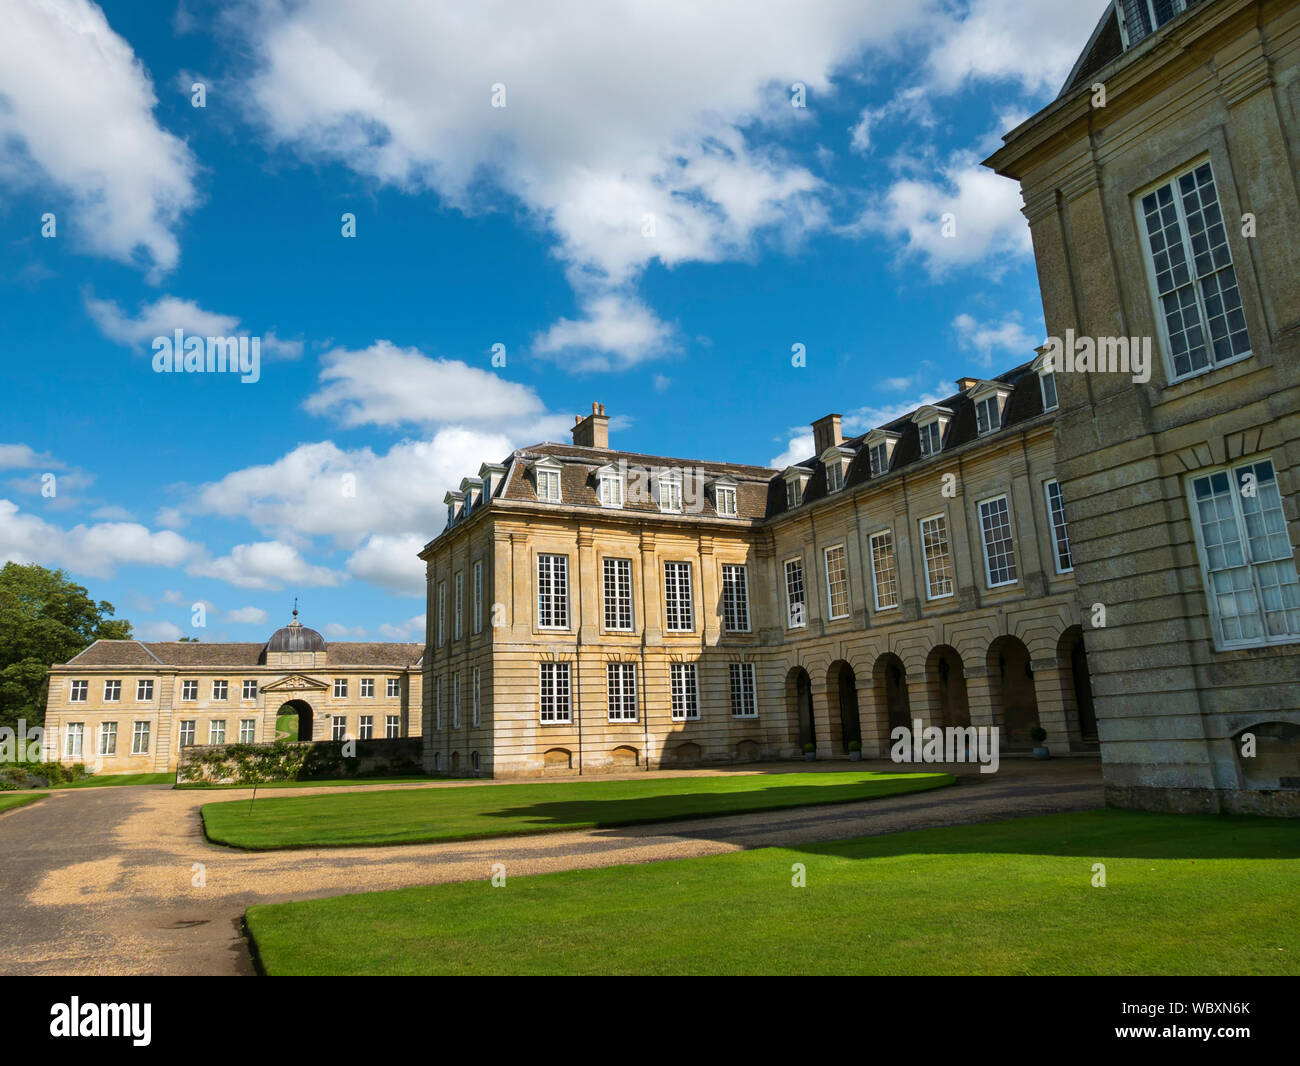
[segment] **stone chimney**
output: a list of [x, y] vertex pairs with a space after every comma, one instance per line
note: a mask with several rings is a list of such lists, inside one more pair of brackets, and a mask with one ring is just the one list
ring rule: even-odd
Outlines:
[[841, 424], [842, 416], [838, 414], [828, 414], [812, 423], [814, 438], [814, 448], [816, 456], [821, 456], [828, 448], [838, 445], [842, 442]]
[[979, 383], [980, 379], [964, 377], [956, 381], [959, 392], [963, 393], [967, 392], [970, 388]]
[[604, 450], [608, 450], [609, 446], [608, 426], [609, 420], [605, 413], [604, 405], [593, 402], [591, 414], [584, 418], [575, 415], [575, 423], [572, 430], [572, 437], [574, 445]]

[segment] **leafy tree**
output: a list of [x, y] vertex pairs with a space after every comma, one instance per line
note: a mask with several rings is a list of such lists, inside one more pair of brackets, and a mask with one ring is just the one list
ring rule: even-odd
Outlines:
[[47, 670], [53, 664], [66, 662], [98, 639], [129, 639], [133, 633], [129, 621], [112, 618], [114, 607], [106, 601], [93, 601], [85, 588], [72, 582], [64, 571], [9, 562], [0, 569], [0, 726], [16, 727], [18, 719], [25, 719], [29, 726], [43, 724], [48, 690]]

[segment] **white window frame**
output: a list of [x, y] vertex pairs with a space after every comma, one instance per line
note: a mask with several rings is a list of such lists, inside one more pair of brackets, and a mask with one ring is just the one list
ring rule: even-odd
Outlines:
[[731, 713], [732, 717], [740, 719], [753, 719], [758, 717], [757, 694], [754, 664], [748, 663], [732, 662], [728, 664]]
[[663, 560], [664, 595], [663, 599], [665, 632], [677, 634], [695, 632], [694, 615], [692, 565], [690, 561], [674, 560]]
[[372, 677], [364, 677], [359, 679], [359, 698], [366, 699], [375, 699], [375, 679]]
[[106, 757], [116, 757], [118, 723], [114, 721], [103, 721], [100, 726], [98, 741], [98, 755]]
[[983, 437], [991, 434], [1001, 429], [1002, 423], [1001, 418], [1003, 402], [1002, 396], [996, 392], [975, 401], [975, 408], [977, 428], [977, 436]]
[[723, 563], [720, 568], [721, 574], [723, 613], [723, 628], [725, 633], [742, 634], [751, 632], [747, 565], [738, 563]]
[[604, 556], [601, 563], [602, 579], [602, 618], [604, 630], [610, 632], [630, 632], [634, 630], [635, 620], [633, 604], [632, 559]]
[[239, 742], [242, 744], [250, 744], [255, 743], [256, 731], [256, 719], [250, 718], [241, 718], [239, 721]]
[[544, 725], [567, 724], [572, 723], [572, 705], [571, 666], [569, 662], [540, 662], [539, 666], [538, 679], [539, 705], [539, 722]]
[[922, 458], [929, 458], [942, 452], [946, 423], [943, 419], [936, 417], [917, 424], [920, 441], [920, 449]]
[[374, 729], [374, 714], [366, 714], [359, 716], [358, 729], [358, 740], [368, 740], [373, 739]]
[[394, 714], [385, 714], [385, 739], [399, 739], [401, 735], [401, 730], [400, 715]]
[[189, 680], [182, 680], [182, 691], [181, 698], [182, 702], [196, 702], [198, 699], [198, 679], [191, 679]]
[[[1285, 514], [1285, 500], [1278, 486], [1277, 466], [1269, 456], [1257, 456], [1245, 461], [1239, 460], [1227, 465], [1198, 471], [1185, 476], [1185, 491], [1195, 538], [1204, 594], [1211, 625], [1215, 649], [1222, 651], [1300, 643], [1300, 629], [1272, 636], [1268, 632], [1268, 620], [1264, 612], [1265, 597], [1260, 579], [1260, 569], [1276, 565], [1284, 569], [1289, 563], [1292, 576], [1296, 573], [1294, 560], [1295, 552]], [[1213, 573], [1245, 569], [1250, 579], [1249, 591], [1245, 588], [1232, 591], [1251, 593], [1257, 605], [1256, 616], [1263, 630], [1261, 637], [1227, 639], [1219, 606], [1219, 593], [1214, 593], [1209, 559], [1196, 494], [1196, 482], [1222, 473], [1229, 478], [1228, 499], [1232, 500], [1233, 522], [1243, 561], [1233, 567], [1222, 567]], [[1277, 558], [1256, 561], [1252, 555], [1248, 524], [1242, 504], [1243, 497], [1238, 481], [1239, 472], [1266, 464], [1272, 467], [1274, 490], [1278, 496], [1281, 528], [1270, 535], [1282, 537], [1291, 553]], [[1254, 498], [1258, 499], [1258, 481]]]
[[477, 635], [482, 632], [484, 592], [484, 562], [480, 560], [473, 563], [473, 633]]
[[445, 646], [446, 630], [445, 626], [446, 604], [446, 583], [445, 579], [438, 583], [437, 592], [437, 643], [439, 647]]
[[[948, 527], [946, 514], [939, 513], [922, 517], [918, 521], [918, 527], [925, 580], [927, 601], [934, 602], [950, 598], [955, 595], [956, 587], [951, 539]], [[947, 572], [946, 580], [949, 588], [946, 592], [934, 592], [935, 583], [932, 578], [931, 556], [927, 547], [926, 534], [927, 523], [942, 522], [942, 538], [944, 546], [944, 565]]]
[[84, 703], [88, 701], [88, 680], [72, 680], [69, 684], [69, 703]]
[[455, 640], [459, 641], [463, 638], [464, 594], [464, 571], [458, 571], [454, 577], [454, 627], [453, 632]]
[[65, 756], [72, 757], [84, 757], [85, 722], [68, 722], [65, 727]]
[[[1059, 406], [1059, 393], [1057, 387], [1055, 371], [1041, 370], [1038, 373], [1043, 412], [1057, 410]], [[1049, 403], [1047, 392], [1047, 384], [1050, 380], [1053, 399]]]
[[[823, 549], [823, 559], [827, 598], [827, 612], [829, 620], [841, 620], [849, 617], [851, 613], [851, 602], [846, 543], [841, 542]], [[838, 551], [840, 556], [842, 576], [843, 610], [837, 613], [835, 606], [835, 592], [832, 582], [832, 574], [831, 553]]]
[[[786, 629], [806, 628], [808, 623], [807, 588], [802, 557], [797, 556], [783, 560], [783, 570], [786, 607]], [[799, 609], [796, 613], [796, 602], [794, 598], [794, 586], [792, 582], [792, 565], [796, 568], [799, 599], [797, 605]]]
[[147, 720], [134, 720], [133, 724], [132, 745], [131, 755], [148, 755], [151, 739], [151, 722]]
[[401, 678], [390, 677], [386, 679], [386, 698], [400, 698], [401, 694]]
[[116, 703], [121, 701], [121, 690], [122, 682], [118, 679], [104, 680], [103, 702], [108, 703]]
[[347, 726], [346, 715], [340, 715], [336, 714], [331, 716], [331, 740], [337, 742], [347, 740]]
[[209, 745], [226, 744], [226, 719], [210, 719], [209, 724]]
[[678, 514], [683, 513], [683, 477], [679, 472], [660, 474], [656, 480], [659, 508], [661, 512], [666, 513]]
[[620, 509], [624, 506], [626, 495], [623, 478], [619, 473], [607, 472], [597, 476], [597, 491], [598, 501], [601, 507], [613, 509]]
[[833, 460], [825, 465], [826, 483], [828, 495], [842, 490], [844, 483], [844, 465], [842, 460]]
[[[877, 612], [898, 609], [901, 603], [897, 555], [891, 527], [872, 533], [868, 539], [868, 548], [871, 562], [873, 595], [873, 603]], [[887, 542], [886, 550], [888, 554], [889, 565], [887, 583], [892, 590], [892, 602], [881, 602], [882, 580], [886, 575], [879, 565], [875, 542], [882, 538]]]
[[716, 486], [715, 491], [715, 510], [718, 515], [724, 517], [738, 517], [737, 490], [735, 486]]
[[149, 702], [153, 700], [154, 687], [154, 683], [153, 679], [137, 679], [136, 702]]
[[891, 456], [887, 441], [882, 441], [869, 447], [868, 452], [870, 476], [875, 477], [881, 476], [889, 471]]
[[213, 680], [211, 697], [213, 701], [227, 701], [229, 697], [229, 684], [227, 680]]
[[1187, 10], [1188, 5], [1187, 0], [1170, 0], [1172, 13], [1166, 21], [1158, 24], [1153, 0], [1134, 0], [1143, 7], [1151, 26], [1150, 30], [1133, 40], [1123, 0], [1115, 0], [1116, 15], [1121, 34], [1123, 50], [1127, 51], [1136, 44], [1155, 34]]
[[637, 664], [633, 662], [606, 662], [607, 693], [607, 716], [610, 723], [624, 724], [638, 721], [639, 716], [637, 674]]
[[[1229, 238], [1232, 228], [1225, 216], [1220, 179], [1210, 157], [1206, 153], [1132, 195], [1132, 208], [1147, 275], [1147, 291], [1153, 316], [1156, 321], [1164, 365], [1169, 385], [1186, 381], [1254, 357], [1254, 344], [1250, 337], [1250, 325], [1246, 315], [1246, 299], [1241, 287], [1241, 273]], [[1241, 311], [1249, 345], [1246, 351], [1220, 361], [1215, 359], [1208, 315], [1200, 278], [1195, 274], [1193, 245], [1179, 184], [1182, 178], [1199, 170], [1203, 166], [1209, 166], [1225, 236], [1224, 242], [1242, 306]], [[1175, 211], [1190, 280], [1190, 286], [1205, 348], [1207, 365], [1177, 375], [1167, 321], [1158, 287], [1158, 275], [1142, 202], [1144, 197], [1158, 194], [1166, 186], [1172, 186], [1172, 205]]]
[[[1074, 569], [1071, 544], [1069, 539], [1068, 524], [1065, 517], [1063, 493], [1056, 478], [1045, 480], [1043, 486], [1049, 533], [1051, 539], [1054, 567], [1057, 574], [1072, 573]], [[1071, 563], [1066, 567], [1062, 567], [1060, 558], [1062, 540], [1064, 544], [1064, 553]], [[1059, 504], [1059, 512], [1054, 504], [1052, 490], [1053, 485], [1057, 488], [1056, 497]]]
[[333, 698], [340, 699], [348, 698], [349, 687], [347, 678], [334, 678], [332, 692]]
[[195, 745], [197, 733], [197, 719], [178, 719], [177, 746], [179, 750], [186, 747]]
[[[1015, 535], [1009, 495], [1002, 493], [977, 501], [977, 516], [980, 529], [986, 588], [991, 589], [1007, 587], [1019, 583], [1019, 570], [1015, 544]], [[993, 562], [991, 554], [990, 530], [988, 526], [989, 519], [998, 517], [993, 507], [1001, 503], [1001, 525], [1005, 526], [1006, 536], [1005, 561], [1000, 564], [999, 569], [1010, 570], [1011, 576], [995, 581], [993, 577]]]
[[670, 672], [671, 719], [675, 722], [696, 721], [700, 719], [698, 668], [696, 662], [670, 662]]
[[241, 692], [241, 700], [256, 700], [258, 693], [258, 682], [254, 679], [246, 679], [242, 681]]
[[535, 599], [537, 628], [541, 630], [565, 631], [569, 629], [569, 606], [568, 555], [538, 552], [533, 572], [536, 576], [536, 595]]
[[561, 470], [553, 467], [537, 467], [534, 471], [538, 499], [544, 502], [555, 503], [562, 503]]

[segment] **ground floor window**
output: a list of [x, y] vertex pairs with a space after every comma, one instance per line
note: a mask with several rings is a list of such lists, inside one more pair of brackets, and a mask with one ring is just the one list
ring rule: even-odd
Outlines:
[[609, 721], [636, 721], [637, 714], [636, 663], [607, 663], [607, 700]]
[[105, 722], [101, 724], [99, 750], [100, 755], [110, 756], [116, 754], [117, 732], [117, 722]]
[[244, 719], [240, 720], [239, 735], [240, 743], [245, 744], [251, 744], [255, 742], [256, 726], [256, 719]]
[[185, 747], [195, 745], [196, 720], [180, 720], [178, 732], [178, 747]]
[[374, 719], [372, 715], [361, 715], [359, 721], [359, 729], [358, 738], [361, 740], [369, 740], [373, 738], [374, 728]]
[[150, 721], [135, 721], [133, 724], [132, 755], [139, 755], [148, 754], [150, 742], [151, 725]]
[[211, 720], [209, 730], [209, 744], [216, 745], [226, 743], [226, 720]]
[[79, 756], [83, 755], [84, 734], [85, 728], [84, 723], [67, 723], [66, 728], [66, 754], [70, 756]]
[[400, 737], [400, 719], [398, 715], [387, 715], [385, 721], [385, 736], [389, 739], [395, 739]]
[[753, 717], [757, 716], [754, 665], [749, 663], [729, 663], [731, 712], [734, 717]]
[[544, 723], [571, 723], [570, 680], [570, 664], [566, 662], [546, 662], [539, 664], [539, 695], [540, 721]]
[[670, 684], [672, 703], [672, 719], [676, 721], [697, 720], [700, 716], [699, 707], [697, 667], [695, 663], [670, 663]]
[[332, 717], [332, 739], [335, 741], [342, 741], [346, 739], [346, 717], [342, 715], [336, 715]]

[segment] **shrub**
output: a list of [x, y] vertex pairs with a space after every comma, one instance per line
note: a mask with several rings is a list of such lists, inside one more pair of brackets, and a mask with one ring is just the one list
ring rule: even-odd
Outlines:
[[1031, 739], [1036, 743], [1040, 744], [1047, 739], [1047, 732], [1040, 725], [1036, 725], [1031, 728], [1030, 733]]
[[848, 749], [851, 752], [860, 752], [862, 749], [861, 741], [856, 739], [849, 742]]

